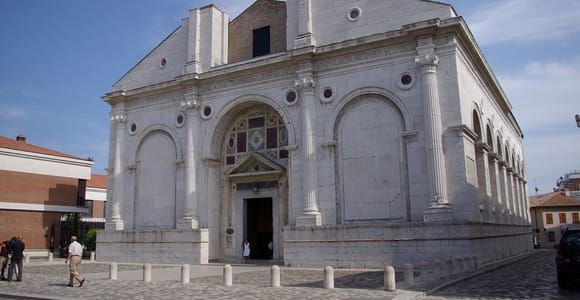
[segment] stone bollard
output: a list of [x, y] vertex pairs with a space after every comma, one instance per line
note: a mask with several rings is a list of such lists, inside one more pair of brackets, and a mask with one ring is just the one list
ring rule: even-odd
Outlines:
[[109, 269], [109, 279], [112, 280], [117, 280], [118, 276], [118, 266], [116, 262], [114, 262], [110, 264]]
[[94, 251], [91, 251], [90, 254], [90, 261], [95, 261], [95, 259], [96, 255]]
[[422, 281], [428, 281], [432, 280], [433, 275], [432, 272], [432, 268], [430, 268], [430, 266], [427, 261], [422, 261], [420, 265], [420, 271], [421, 269], [419, 280]]
[[146, 282], [150, 282], [151, 280], [151, 264], [149, 263], [145, 263], [143, 266], [143, 281]]
[[384, 271], [384, 280], [385, 290], [388, 291], [395, 291], [396, 289], [395, 273], [395, 269], [391, 266], [387, 266]]
[[26, 264], [30, 264], [30, 255], [28, 254], [24, 254], [25, 261], [23, 262]]
[[454, 274], [458, 273], [462, 273], [464, 271], [463, 268], [463, 262], [461, 257], [460, 257], [453, 259], [453, 272]]
[[476, 256], [472, 256], [472, 268], [474, 269], [478, 269], [479, 265], [478, 264], [478, 257]]
[[471, 264], [471, 260], [470, 257], [466, 256], [467, 257], [463, 257], [463, 266], [465, 271], [470, 271], [472, 268]]
[[453, 274], [453, 261], [451, 257], [449, 257], [445, 259], [445, 275], [448, 276]]
[[404, 265], [404, 281], [406, 286], [409, 287], [414, 285], [414, 271], [413, 266], [411, 263], [407, 263], [405, 264]]
[[48, 262], [51, 263], [53, 262], [53, 254], [51, 251], [48, 255]]
[[181, 283], [186, 284], [190, 282], [190, 268], [188, 264], [183, 264], [181, 270]]
[[227, 286], [232, 286], [232, 267], [229, 265], [225, 265], [223, 271], [223, 277], [224, 285]]
[[445, 277], [445, 275], [444, 268], [442, 263], [439, 259], [435, 259], [433, 262], [433, 271], [435, 279], [440, 279], [444, 277]]
[[324, 276], [325, 274], [324, 283], [324, 288], [327, 289], [334, 289], [334, 271], [332, 267], [330, 266], [326, 266], [324, 269]]
[[279, 266], [275, 265], [274, 264], [271, 268], [271, 287], [280, 287], [280, 270]]

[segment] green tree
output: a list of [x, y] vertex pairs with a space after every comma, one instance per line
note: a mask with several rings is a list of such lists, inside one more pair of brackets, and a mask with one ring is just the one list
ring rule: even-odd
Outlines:
[[96, 240], [97, 232], [98, 230], [93, 228], [88, 231], [85, 238], [84, 245], [88, 251], [89, 250], [90, 250], [94, 251], [96, 248]]

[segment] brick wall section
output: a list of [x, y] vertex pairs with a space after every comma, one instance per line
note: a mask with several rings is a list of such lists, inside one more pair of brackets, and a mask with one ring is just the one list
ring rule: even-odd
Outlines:
[[250, 59], [252, 58], [253, 50], [253, 30], [267, 26], [270, 26], [270, 49], [272, 54], [286, 51], [286, 3], [281, 1], [267, 0], [258, 0], [244, 12], [229, 24], [229, 46], [228, 59], [229, 63], [233, 63]]
[[0, 202], [13, 202], [37, 204], [58, 205], [76, 205], [77, 198], [78, 180], [73, 178], [67, 178], [16, 172], [6, 171], [0, 171]]
[[23, 236], [23, 240], [28, 250], [39, 249], [49, 249], [50, 229], [54, 223], [55, 229], [54, 244], [57, 249], [58, 247], [60, 235], [60, 213], [48, 212], [14, 211], [0, 210], [0, 241], [4, 241], [20, 234]]

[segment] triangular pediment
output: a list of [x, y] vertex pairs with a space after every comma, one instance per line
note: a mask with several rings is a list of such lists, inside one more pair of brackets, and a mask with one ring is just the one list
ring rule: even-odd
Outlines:
[[232, 177], [233, 176], [237, 177], [246, 175], [249, 176], [254, 176], [262, 174], [280, 174], [285, 171], [285, 167], [277, 163], [265, 156], [259, 153], [252, 152], [244, 155], [240, 158], [238, 164], [231, 169], [226, 171], [226, 176]]

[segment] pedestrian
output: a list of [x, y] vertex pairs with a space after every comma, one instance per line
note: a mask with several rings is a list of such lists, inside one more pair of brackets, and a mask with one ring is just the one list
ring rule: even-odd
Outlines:
[[246, 264], [250, 263], [249, 262], [250, 252], [251, 252], [250, 247], [250, 242], [246, 239], [243, 245], [243, 256]]
[[268, 255], [270, 259], [273, 259], [273, 243], [271, 240], [268, 245]]
[[68, 247], [68, 255], [66, 260], [64, 264], [69, 263], [69, 274], [70, 274], [68, 286], [73, 288], [74, 278], [79, 282], [79, 287], [82, 287], [85, 281], [85, 278], [81, 277], [78, 271], [78, 267], [80, 266], [82, 258], [82, 252], [83, 252], [81, 244], [77, 242], [77, 238], [74, 234], [71, 238], [71, 242]]
[[[3, 281], [7, 280], [6, 276], [8, 272], [9, 253], [10, 251], [10, 242], [11, 241], [7, 240], [1, 243], [0, 244], [0, 260], [1, 272], [0, 279]], [[6, 275], [5, 273], [6, 270]]]
[[16, 270], [16, 281], [22, 281], [23, 265], [24, 252], [25, 248], [25, 244], [22, 240], [22, 235], [18, 235], [15, 239], [11, 240], [10, 247], [12, 253], [11, 260], [8, 272], [8, 281], [12, 281], [13, 274]]

